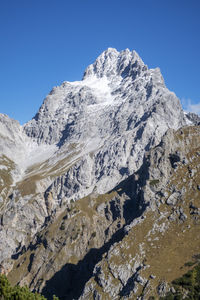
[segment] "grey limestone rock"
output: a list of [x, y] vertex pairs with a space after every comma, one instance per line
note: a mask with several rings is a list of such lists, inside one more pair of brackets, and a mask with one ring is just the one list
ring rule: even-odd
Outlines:
[[161, 282], [157, 288], [157, 289], [159, 296], [163, 297], [166, 296], [167, 292], [169, 292], [170, 289], [168, 285], [164, 280], [163, 282]]
[[175, 205], [180, 197], [180, 193], [176, 192], [172, 194], [171, 194], [169, 198], [167, 199], [166, 203], [169, 205]]
[[186, 118], [195, 125], [200, 125], [200, 118], [197, 114], [189, 112], [189, 113], [186, 114]]
[[[173, 142], [168, 138], [173, 131], [186, 124], [186, 119], [179, 101], [175, 94], [167, 89], [159, 69], [149, 69], [135, 51], [126, 50], [119, 52], [115, 49], [109, 48], [100, 55], [95, 62], [86, 69], [83, 80], [75, 82], [65, 82], [59, 86], [54, 88], [45, 99], [38, 112], [33, 119], [22, 126], [17, 122], [4, 115], [0, 115], [0, 165], [0, 198], [2, 198], [0, 234], [1, 243], [0, 248], [0, 262], [11, 257], [19, 247], [23, 247], [45, 223], [45, 219], [52, 218], [57, 213], [66, 207], [70, 202], [87, 196], [93, 192], [101, 194], [108, 192], [139, 169], [142, 165], [145, 152], [160, 143], [162, 137], [170, 127], [167, 139], [169, 152], [164, 153], [162, 146], [156, 150], [151, 158], [156, 164], [159, 158], [161, 162], [158, 168], [151, 169], [152, 180], [158, 180], [163, 171], [167, 176], [170, 171], [170, 165], [161, 170], [173, 146]], [[149, 195], [153, 198], [157, 190], [161, 188], [163, 183], [159, 182], [152, 190], [149, 186]], [[146, 198], [143, 202], [148, 203], [150, 198]]]

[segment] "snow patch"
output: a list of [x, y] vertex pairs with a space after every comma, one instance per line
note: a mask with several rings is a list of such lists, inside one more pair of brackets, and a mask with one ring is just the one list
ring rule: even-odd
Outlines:
[[84, 86], [88, 87], [92, 90], [94, 94], [97, 98], [97, 104], [109, 104], [113, 102], [114, 98], [111, 93], [112, 91], [112, 89], [110, 85], [110, 82], [107, 77], [98, 78], [95, 76], [90, 76], [90, 77], [85, 79], [81, 81], [68, 82], [70, 85], [75, 86]]
[[20, 165], [24, 170], [33, 165], [36, 164], [40, 163], [47, 160], [48, 159], [55, 153], [58, 148], [56, 145], [52, 145], [42, 144], [38, 145], [37, 143], [29, 143], [27, 146], [26, 153], [24, 158], [20, 164]]

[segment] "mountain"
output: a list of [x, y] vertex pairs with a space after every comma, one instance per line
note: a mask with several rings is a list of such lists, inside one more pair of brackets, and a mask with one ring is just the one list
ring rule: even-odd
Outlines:
[[[41, 291], [50, 298], [53, 293], [64, 299], [88, 299], [88, 291], [97, 295], [100, 287], [107, 297], [120, 296], [128, 281], [135, 282], [131, 278], [142, 264], [139, 259], [136, 267], [128, 267], [130, 272], [125, 272], [121, 263], [118, 271], [126, 274], [124, 280], [117, 275], [116, 287], [114, 293], [106, 278], [107, 288], [96, 275], [98, 268], [103, 273], [104, 256], [110, 255], [115, 244], [124, 246], [125, 233], [129, 235], [128, 228], [134, 224], [142, 224], [150, 209], [155, 215], [148, 221], [154, 224], [158, 205], [151, 190], [146, 195], [143, 191], [151, 164], [147, 163], [146, 153], [158, 145], [165, 134], [171, 135], [168, 141], [171, 148], [163, 150], [163, 155], [170, 149], [175, 149], [177, 145], [172, 132], [187, 125], [196, 124], [195, 117], [186, 115], [183, 111], [176, 95], [167, 89], [159, 69], [148, 69], [136, 52], [127, 49], [120, 52], [109, 47], [86, 69], [82, 81], [65, 82], [60, 86], [54, 88], [46, 98], [34, 118], [23, 126], [5, 115], [0, 115], [0, 177], [0, 262], [13, 283], [27, 284], [32, 290]], [[174, 166], [170, 165], [171, 161], [166, 155], [166, 162], [160, 165], [168, 171], [162, 175], [158, 161], [152, 177], [153, 185], [158, 186], [158, 175], [163, 178], [163, 188], [165, 188]], [[129, 253], [132, 260], [137, 253]], [[173, 156], [175, 150], [168, 153]], [[94, 277], [98, 285], [94, 284]]]

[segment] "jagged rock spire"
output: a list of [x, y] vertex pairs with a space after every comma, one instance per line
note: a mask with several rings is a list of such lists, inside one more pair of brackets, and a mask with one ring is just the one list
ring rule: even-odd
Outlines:
[[134, 75], [134, 71], [139, 69], [141, 69], [146, 70], [147, 68], [139, 56], [136, 52], [137, 51], [131, 51], [128, 49], [124, 50], [120, 52], [113, 48], [109, 48], [103, 52], [96, 60], [94, 63], [87, 67], [86, 71], [85, 71], [83, 79], [85, 79], [91, 76], [96, 76], [100, 78], [104, 76], [108, 77], [108, 78], [116, 76], [122, 76], [122, 77]]

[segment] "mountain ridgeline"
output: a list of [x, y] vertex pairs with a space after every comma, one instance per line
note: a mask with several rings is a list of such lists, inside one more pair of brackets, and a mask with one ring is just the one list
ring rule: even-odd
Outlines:
[[[109, 47], [85, 71], [82, 81], [70, 82], [66, 81], [54, 88], [46, 98], [34, 118], [22, 126], [16, 121], [0, 113], [0, 256], [1, 272], [6, 274], [12, 284], [26, 285], [34, 292], [39, 292], [49, 299], [55, 295], [62, 299], [152, 299], [180, 293], [171, 282], [186, 273], [190, 267], [186, 263], [191, 260], [199, 262], [193, 258], [200, 254], [199, 246], [200, 184], [199, 177], [200, 141], [199, 116], [184, 113], [179, 100], [174, 93], [167, 89], [159, 69], [148, 69], [136, 52], [127, 49], [121, 52]], [[182, 287], [182, 292], [187, 294], [187, 290]]]

